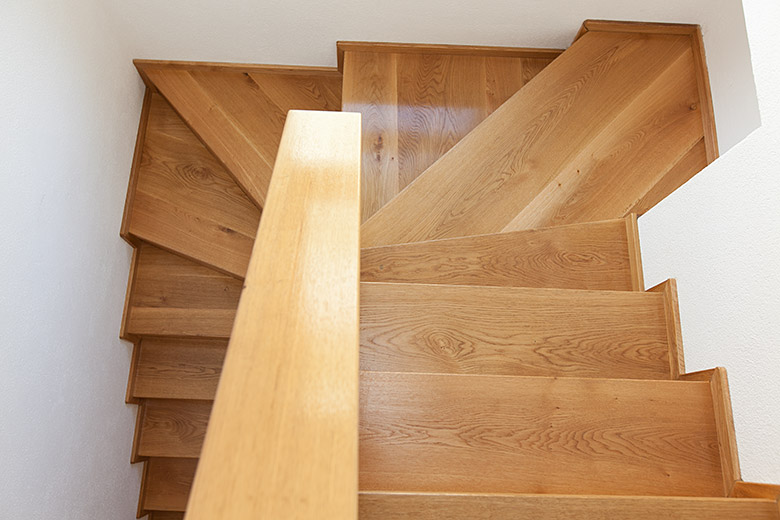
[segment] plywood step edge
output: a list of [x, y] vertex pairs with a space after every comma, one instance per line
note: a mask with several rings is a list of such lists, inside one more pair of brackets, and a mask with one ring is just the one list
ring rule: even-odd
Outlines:
[[583, 22], [572, 43], [576, 43], [586, 32], [615, 32], [678, 35], [689, 36], [691, 40], [692, 50], [696, 64], [697, 85], [702, 103], [702, 119], [704, 130], [704, 138], [708, 164], [712, 162], [719, 157], [719, 150], [712, 97], [701, 26], [697, 24], [602, 20], [588, 19]]
[[356, 52], [372, 52], [418, 54], [436, 54], [459, 55], [505, 57], [554, 59], [565, 50], [561, 49], [520, 47], [488, 46], [450, 44], [412, 43], [357, 41], [337, 41], [337, 50], [338, 70], [343, 73], [344, 55], [345, 51]]
[[360, 492], [359, 496], [360, 520], [398, 520], [413, 517], [420, 520], [449, 519], [470, 519], [513, 520], [519, 517], [530, 517], [541, 520], [559, 520], [571, 518], [579, 518], [585, 520], [615, 520], [629, 518], [640, 520], [666, 518], [671, 520], [696, 519], [730, 520], [736, 517], [753, 520], [776, 520], [778, 515], [774, 508], [774, 501], [764, 498], [725, 498], [641, 496], [497, 494], [449, 494], [382, 492]]
[[218, 72], [247, 73], [265, 73], [298, 75], [302, 74], [309, 75], [319, 75], [337, 77], [341, 76], [340, 70], [335, 67], [271, 64], [254, 64], [226, 62], [177, 61], [171, 60], [134, 59], [133, 63], [146, 86], [153, 92], [158, 92], [157, 88], [147, 75], [146, 70], [153, 69], [191, 70]]
[[680, 375], [680, 381], [702, 381], [709, 382], [711, 391], [723, 478], [724, 496], [729, 496], [734, 488], [736, 483], [741, 480], [741, 472], [739, 462], [738, 451], [726, 368], [721, 367]]

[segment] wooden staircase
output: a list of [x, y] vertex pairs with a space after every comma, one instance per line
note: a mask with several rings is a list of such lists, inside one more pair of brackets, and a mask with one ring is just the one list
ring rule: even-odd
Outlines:
[[131, 461], [145, 464], [138, 514], [157, 520], [183, 518], [210, 417], [288, 111], [338, 109], [362, 113], [362, 214], [360, 272], [359, 518], [365, 519], [651, 519], [780, 520], [779, 487], [741, 482], [725, 369], [686, 374], [674, 279], [645, 291], [636, 219], [718, 156], [701, 35], [696, 26], [588, 21], [568, 50], [341, 42], [338, 46], [339, 69], [148, 61], [135, 62], [147, 86], [121, 234], [134, 248], [121, 335], [135, 344], [126, 400], [139, 406]]

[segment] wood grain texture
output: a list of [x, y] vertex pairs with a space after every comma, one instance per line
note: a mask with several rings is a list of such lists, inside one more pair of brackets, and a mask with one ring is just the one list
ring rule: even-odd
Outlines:
[[229, 337], [242, 288], [241, 281], [150, 245], [142, 244], [138, 251], [138, 258], [131, 295], [126, 329], [128, 334], [160, 336], [193, 336], [223, 338]]
[[419, 372], [660, 379], [670, 379], [669, 358], [663, 296], [659, 294], [622, 291], [581, 291], [575, 290], [405, 284], [361, 283], [361, 370]]
[[644, 290], [638, 282], [642, 277], [637, 238], [626, 220], [614, 220], [515, 232], [368, 248], [361, 250], [361, 280], [365, 282], [385, 282], [559, 288], [599, 290]]
[[352, 44], [339, 47], [344, 51], [344, 77], [343, 110], [362, 113], [364, 122], [362, 170], [363, 202], [362, 214], [364, 221], [387, 203], [554, 59], [558, 51], [548, 54], [516, 52], [512, 49], [496, 49], [493, 55], [490, 47], [478, 52], [446, 46], [399, 46], [391, 44]]
[[197, 465], [197, 459], [157, 458], [152, 457], [147, 463], [145, 479], [145, 492], [142, 498], [143, 509], [147, 511], [170, 511], [181, 512], [185, 510]]
[[650, 292], [656, 292], [663, 295], [665, 316], [669, 349], [669, 358], [671, 379], [679, 379], [681, 374], [685, 373], [684, 351], [683, 347], [676, 279], [669, 279], [647, 290]]
[[152, 98], [152, 91], [147, 88], [144, 95], [134, 151], [124, 208], [122, 222], [120, 229], [120, 236], [131, 245], [135, 247], [137, 245], [129, 235], [128, 229], [138, 175], [138, 171], [141, 166], [143, 146], [146, 136], [146, 132], [151, 104]]
[[564, 49], [531, 48], [469, 45], [433, 44], [361, 41], [337, 41], [338, 69], [343, 72], [345, 52], [391, 53], [396, 54], [440, 54], [453, 56], [458, 55], [488, 57], [544, 59], [549, 61], [554, 59], [562, 53]]
[[141, 429], [138, 447], [138, 455], [145, 457], [167, 457], [198, 458], [203, 444], [203, 440], [211, 411], [212, 402], [207, 401], [174, 400], [160, 399], [147, 399], [143, 408], [143, 417], [140, 425]]
[[222, 375], [188, 511], [188, 520], [248, 518], [357, 518], [357, 469], [359, 313], [360, 119], [358, 114], [291, 111], [287, 118], [266, 207], [257, 236]]
[[615, 380], [414, 374], [365, 373], [361, 381], [360, 449], [360, 488], [364, 491], [536, 493], [685, 496], [723, 496], [722, 478], [715, 421], [710, 404], [710, 386], [704, 382]]
[[362, 226], [362, 243], [364, 247], [500, 232], [561, 224], [623, 217], [704, 137], [690, 36], [597, 32], [588, 32], [507, 101]]
[[192, 130], [223, 165], [258, 208], [264, 205], [277, 150], [287, 112], [293, 109], [328, 110], [335, 111], [341, 108], [341, 81], [338, 75], [318, 74], [307, 75], [301, 71], [290, 73], [284, 71], [236, 70], [230, 68], [167, 66], [163, 63], [144, 62], [135, 64], [145, 77], [168, 101]]
[[227, 346], [227, 340], [180, 339], [144, 337], [138, 344], [138, 355], [132, 371], [134, 382], [132, 392], [133, 398], [182, 399], [209, 400], [214, 398]]
[[127, 230], [133, 236], [232, 275], [244, 278], [260, 217], [260, 211], [163, 98], [158, 94], [152, 94], [149, 117], [132, 203], [133, 207]]
[[721, 367], [682, 375], [680, 379], [690, 381], [708, 381], [711, 387], [712, 403], [716, 421], [721, 462], [723, 469], [723, 486], [726, 496], [731, 493], [736, 482], [741, 481], [741, 475], [731, 402], [726, 369]]
[[750, 498], [767, 499], [775, 501], [780, 500], [780, 485], [775, 485], [740, 481], [736, 481], [732, 489], [730, 496], [738, 498]]
[[626, 232], [631, 279], [631, 289], [637, 291], [641, 291], [645, 289], [643, 272], [637, 215], [633, 212], [625, 217]]
[[516, 520], [520, 518], [539, 520], [719, 520], [778, 520], [774, 502], [767, 500], [741, 500], [722, 498], [654, 497], [612, 497], [608, 496], [460, 494], [360, 493], [360, 520], [405, 520], [411, 518], [418, 520]]

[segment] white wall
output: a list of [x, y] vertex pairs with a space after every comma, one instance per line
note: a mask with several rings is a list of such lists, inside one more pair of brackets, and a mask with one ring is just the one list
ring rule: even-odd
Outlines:
[[337, 40], [360, 40], [549, 47], [567, 48], [583, 20], [590, 18], [697, 23], [703, 26], [721, 148], [726, 151], [759, 125], [759, 120], [740, 0], [666, 0], [661, 2], [642, 0], [497, 0], [453, 2], [449, 0], [398, 0], [391, 2], [289, 0], [277, 1], [223, 0], [125, 0], [108, 3], [137, 57], [163, 59], [227, 61], [315, 65], [336, 65], [335, 44]]
[[135, 407], [123, 405], [131, 347], [118, 339], [130, 250], [118, 236], [142, 94], [126, 48], [119, 42], [98, 0], [5, 0], [0, 3], [0, 183], [0, 441], [0, 490], [1, 516], [30, 519], [133, 519], [140, 480], [140, 468], [129, 464]]
[[763, 126], [720, 158], [639, 220], [646, 280], [648, 287], [668, 277], [677, 277], [688, 371], [724, 366], [729, 370], [731, 393], [744, 480], [780, 483], [780, 311], [780, 126], [780, 71], [777, 50], [780, 45], [777, 29], [780, 24], [780, 3], [775, 0], [745, 0], [745, 10]]

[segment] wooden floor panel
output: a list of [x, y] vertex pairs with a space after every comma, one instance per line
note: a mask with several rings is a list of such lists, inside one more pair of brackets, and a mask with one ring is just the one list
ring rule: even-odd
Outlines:
[[138, 250], [134, 279], [130, 291], [125, 328], [126, 334], [158, 336], [191, 336], [221, 338], [229, 337], [242, 287], [242, 281], [150, 245], [142, 244]]
[[130, 202], [128, 231], [131, 235], [241, 278], [245, 274], [260, 217], [260, 211], [163, 98], [158, 94], [152, 94], [149, 116], [133, 197]]
[[380, 45], [355, 45], [347, 42], [340, 45], [344, 63], [343, 110], [359, 112], [363, 115], [363, 159], [362, 163], [363, 219], [367, 219], [402, 190], [553, 60], [549, 50], [544, 58], [532, 50], [525, 54], [519, 49], [511, 56], [497, 50], [476, 54], [453, 47], [448, 54], [446, 49], [407, 48], [401, 49]]
[[704, 135], [697, 65], [690, 34], [647, 34], [589, 31], [415, 180], [412, 184], [363, 224], [362, 245], [367, 247], [464, 236], [621, 217], [641, 206], [640, 200], [660, 200], [653, 187], [661, 182], [670, 187], [678, 183], [667, 176], [673, 170], [686, 179], [708, 164], [682, 160]]
[[359, 500], [359, 520], [406, 520], [412, 518], [416, 520], [515, 520], [519, 519], [550, 520], [691, 520], [778, 520], [777, 504], [771, 500], [749, 500], [717, 498], [641, 497], [578, 496], [556, 495], [456, 495], [361, 493]]
[[633, 264], [629, 253], [633, 243], [639, 239], [631, 234], [625, 218], [607, 221], [524, 231], [362, 249], [361, 260], [361, 280], [365, 282], [384, 282], [560, 288], [598, 290], [635, 290], [641, 275], [641, 266]]
[[609, 380], [417, 374], [364, 373], [361, 382], [360, 487], [362, 491], [533, 493], [687, 496], [723, 496], [723, 487], [716, 428], [709, 383], [703, 382]]
[[580, 291], [574, 290], [403, 284], [361, 283], [361, 369], [380, 371], [630, 378], [649, 379], [671, 379], [668, 337], [663, 294], [621, 291]]

